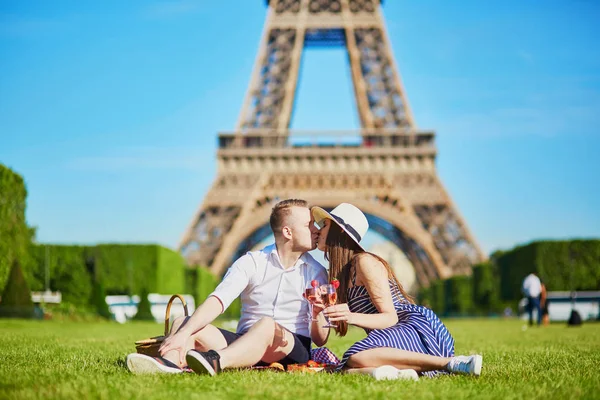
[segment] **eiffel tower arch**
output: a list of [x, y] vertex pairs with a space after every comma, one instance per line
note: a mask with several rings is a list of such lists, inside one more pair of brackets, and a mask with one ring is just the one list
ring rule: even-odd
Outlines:
[[[391, 51], [379, 0], [269, 0], [264, 30], [250, 83], [235, 132], [218, 134], [218, 174], [212, 186], [192, 219], [181, 240], [179, 249], [190, 264], [207, 265], [214, 274], [222, 274], [235, 257], [269, 235], [268, 218], [275, 201], [287, 198], [304, 198], [314, 205], [332, 208], [343, 201], [353, 203], [367, 214], [372, 228], [397, 245], [407, 256], [415, 268], [418, 284], [426, 286], [433, 280], [470, 272], [471, 265], [485, 258], [437, 175], [435, 167], [435, 132], [417, 130]], [[357, 132], [293, 132], [289, 130], [303, 49], [313, 45], [346, 47], [361, 127]]]

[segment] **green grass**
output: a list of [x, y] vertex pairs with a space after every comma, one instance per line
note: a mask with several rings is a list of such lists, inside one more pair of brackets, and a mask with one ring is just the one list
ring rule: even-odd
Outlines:
[[[370, 400], [388, 398], [430, 399], [435, 398], [561, 399], [572, 398], [600, 398], [600, 324], [589, 323], [580, 328], [567, 328], [564, 324], [522, 330], [523, 323], [513, 320], [447, 320], [447, 326], [455, 338], [457, 354], [481, 353], [484, 358], [482, 376], [478, 378], [463, 376], [448, 376], [432, 379], [421, 378], [419, 382], [393, 381], [376, 381], [366, 376], [352, 376], [321, 374], [311, 375], [248, 371], [230, 371], [213, 378], [186, 374], [171, 376], [134, 376], [126, 370], [124, 360], [127, 353], [134, 351], [133, 341], [160, 333], [161, 325], [151, 323], [134, 323], [119, 325], [115, 323], [0, 320], [0, 398], [93, 398], [186, 399], [190, 398], [329, 399], [365, 398]], [[360, 330], [352, 330], [348, 337], [331, 341], [328, 345], [339, 356], [354, 341], [363, 336]]]

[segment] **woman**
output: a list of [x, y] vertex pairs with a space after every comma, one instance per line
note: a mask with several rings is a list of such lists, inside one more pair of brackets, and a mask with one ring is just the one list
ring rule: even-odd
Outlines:
[[438, 317], [429, 309], [416, 305], [406, 293], [387, 262], [374, 254], [366, 252], [359, 243], [368, 229], [368, 223], [364, 214], [352, 204], [342, 203], [329, 213], [319, 207], [313, 207], [311, 211], [317, 224], [321, 227], [318, 246], [328, 260], [330, 279], [337, 278], [340, 282], [338, 290], [338, 304], [327, 308], [324, 312], [331, 322], [338, 325], [337, 332], [340, 336], [346, 335], [349, 324], [362, 327], [368, 336], [352, 345], [343, 356], [339, 369], [369, 368], [391, 365], [399, 369], [413, 369], [422, 375], [430, 376], [450, 372], [480, 375], [482, 360], [480, 355], [454, 357], [454, 340]]

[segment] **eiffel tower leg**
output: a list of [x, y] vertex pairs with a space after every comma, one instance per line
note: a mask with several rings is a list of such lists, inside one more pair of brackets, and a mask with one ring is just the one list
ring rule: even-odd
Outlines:
[[444, 262], [453, 274], [470, 274], [472, 265], [482, 261], [486, 258], [471, 233], [468, 227], [438, 178], [433, 181], [434, 188], [440, 193], [439, 200], [435, 203], [430, 202], [414, 205], [414, 209], [424, 227], [430, 235]]
[[[346, 42], [350, 63], [358, 109], [363, 128], [369, 129], [376, 128], [416, 128], [402, 85], [391, 50], [384, 23], [379, 7], [372, 7], [366, 11], [357, 7], [351, 2], [344, 4], [343, 10]], [[355, 15], [365, 14], [360, 19]]]
[[263, 128], [277, 130], [286, 130], [290, 123], [302, 53], [304, 46], [305, 26], [308, 15], [308, 11], [305, 5], [306, 0], [294, 0], [285, 2], [278, 2], [277, 6], [269, 8], [259, 52], [255, 64], [252, 78], [238, 122], [238, 130]]

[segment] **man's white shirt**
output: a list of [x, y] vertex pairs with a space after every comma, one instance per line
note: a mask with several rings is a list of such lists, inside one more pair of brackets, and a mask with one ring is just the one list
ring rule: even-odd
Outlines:
[[522, 289], [523, 293], [526, 297], [536, 297], [540, 296], [541, 292], [541, 283], [540, 278], [533, 274], [529, 274], [524, 280]]
[[244, 333], [263, 317], [271, 317], [279, 324], [294, 333], [310, 337], [308, 321], [310, 317], [308, 303], [303, 297], [304, 292], [312, 280], [317, 280], [319, 285], [327, 283], [327, 270], [308, 253], [303, 254], [292, 268], [285, 269], [281, 263], [277, 251], [276, 245], [272, 244], [259, 251], [249, 252], [234, 262], [225, 275], [222, 281], [211, 295], [217, 297], [221, 301], [224, 311], [240, 295], [242, 305], [241, 316], [237, 329], [238, 334]]

